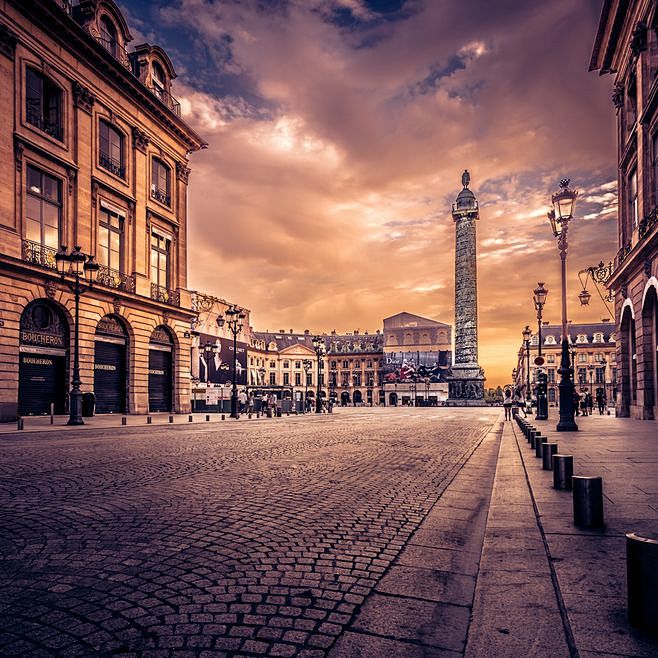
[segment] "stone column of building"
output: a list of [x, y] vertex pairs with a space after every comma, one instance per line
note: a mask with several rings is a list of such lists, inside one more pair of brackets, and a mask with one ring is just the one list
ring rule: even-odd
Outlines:
[[476, 229], [476, 221], [479, 217], [479, 208], [474, 194], [468, 187], [470, 183], [470, 175], [466, 170], [462, 176], [463, 187], [453, 206], [452, 213], [456, 229], [455, 282], [455, 358], [449, 381], [449, 397], [446, 404], [453, 406], [484, 406], [484, 373], [478, 362], [477, 298]]

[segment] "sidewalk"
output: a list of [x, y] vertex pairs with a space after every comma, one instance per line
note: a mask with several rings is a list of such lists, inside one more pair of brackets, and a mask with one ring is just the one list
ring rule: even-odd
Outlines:
[[[603, 476], [605, 529], [599, 530], [580, 530], [573, 525], [571, 492], [554, 490], [552, 486], [552, 472], [542, 470], [541, 460], [537, 458], [515, 421], [507, 424], [514, 433], [538, 514], [538, 520], [558, 587], [567, 630], [571, 635], [579, 656], [658, 656], [658, 639], [633, 628], [627, 623], [625, 533], [634, 532], [647, 537], [658, 538], [658, 428], [655, 422], [596, 415], [576, 418], [580, 431], [573, 433], [559, 433], [554, 429], [558, 421], [552, 408], [549, 421], [528, 420], [553, 442], [558, 443], [558, 453], [574, 455], [574, 475]], [[527, 623], [537, 623], [529, 615]]]

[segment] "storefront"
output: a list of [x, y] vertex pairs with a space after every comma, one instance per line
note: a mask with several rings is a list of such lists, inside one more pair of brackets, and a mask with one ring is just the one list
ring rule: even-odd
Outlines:
[[96, 398], [96, 413], [127, 413], [128, 336], [125, 328], [121, 321], [115, 316], [107, 315], [102, 318], [97, 325], [95, 339], [94, 372], [94, 391]]
[[18, 411], [20, 416], [50, 414], [52, 403], [55, 414], [62, 414], [66, 412], [67, 382], [68, 328], [64, 314], [49, 300], [39, 299], [28, 304], [21, 315], [20, 326]]
[[174, 345], [172, 336], [168, 328], [162, 325], [155, 328], [150, 338], [149, 349], [149, 369], [148, 373], [149, 395], [149, 412], [168, 412], [172, 410], [173, 375], [173, 359]]

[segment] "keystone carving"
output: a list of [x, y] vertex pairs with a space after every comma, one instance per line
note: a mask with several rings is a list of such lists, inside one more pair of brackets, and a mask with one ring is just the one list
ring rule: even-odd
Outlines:
[[612, 100], [615, 107], [618, 110], [622, 108], [624, 101], [624, 88], [622, 84], [616, 83], [613, 89]]
[[138, 128], [134, 126], [132, 133], [133, 140], [135, 147], [144, 153], [146, 153], [148, 147], [150, 142], [150, 137], [144, 132]]
[[55, 284], [52, 280], [48, 280], [44, 285], [45, 295], [50, 299], [54, 299], [55, 295], [57, 291], [57, 288]]
[[189, 168], [183, 163], [176, 161], [176, 172], [178, 180], [182, 181], [183, 183], [187, 185], [189, 180], [189, 176], [191, 172], [190, 168]]
[[73, 84], [73, 89], [74, 105], [89, 114], [91, 114], [95, 100], [94, 96], [88, 88], [87, 88], [76, 81]]
[[631, 39], [630, 47], [634, 57], [636, 57], [647, 49], [647, 24], [644, 22], [638, 22], [635, 27], [632, 34]]

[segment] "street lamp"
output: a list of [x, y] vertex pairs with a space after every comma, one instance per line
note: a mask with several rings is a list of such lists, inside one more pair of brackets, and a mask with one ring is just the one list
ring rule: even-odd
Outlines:
[[308, 374], [312, 367], [312, 361], [309, 359], [304, 359], [303, 362], [303, 368], [305, 375], [305, 391], [303, 403], [303, 413], [306, 413], [307, 402], [308, 396]]
[[[548, 416], [547, 381], [546, 373], [541, 370], [540, 365], [537, 373], [536, 420], [547, 420]], [[548, 291], [544, 286], [544, 282], [538, 282], [537, 288], [533, 290], [533, 301], [537, 312], [538, 330], [538, 357], [540, 364], [542, 360], [542, 318], [543, 308], [546, 302]]]
[[530, 375], [530, 342], [532, 331], [527, 324], [522, 333], [526, 353], [526, 408], [531, 402]]
[[551, 196], [553, 208], [548, 214], [554, 237], [558, 238], [558, 247], [561, 259], [562, 311], [562, 346], [560, 367], [558, 371], [561, 377], [559, 385], [559, 420], [556, 427], [556, 431], [577, 431], [578, 427], [574, 420], [574, 383], [573, 378], [574, 370], [570, 367], [569, 350], [569, 343], [567, 329], [567, 301], [566, 264], [568, 244], [567, 239], [569, 222], [573, 217], [573, 212], [577, 195], [577, 191], [569, 189], [570, 179], [565, 178], [560, 181], [560, 190]]
[[233, 336], [233, 364], [232, 381], [231, 404], [231, 409], [230, 418], [239, 418], [238, 413], [237, 374], [237, 336], [243, 329], [243, 324], [246, 317], [245, 310], [234, 304], [227, 308], [224, 316], [219, 315], [217, 319], [217, 324], [220, 328], [226, 323]]
[[[79, 363], [79, 297], [94, 286], [100, 266], [95, 261], [93, 256], [84, 254], [79, 246], [75, 246], [72, 252], [68, 253], [67, 247], [63, 245], [55, 256], [57, 271], [74, 295], [75, 301], [74, 350], [74, 362], [72, 376], [69, 407], [70, 416], [67, 425], [83, 425], [82, 414], [82, 399]], [[67, 275], [72, 275], [74, 279], [72, 283], [66, 279]]]
[[315, 413], [322, 413], [321, 387], [320, 387], [322, 363], [322, 357], [325, 353], [325, 346], [324, 339], [320, 336], [317, 335], [313, 337], [312, 342], [313, 348], [316, 354], [317, 360], [317, 389], [316, 406]]

